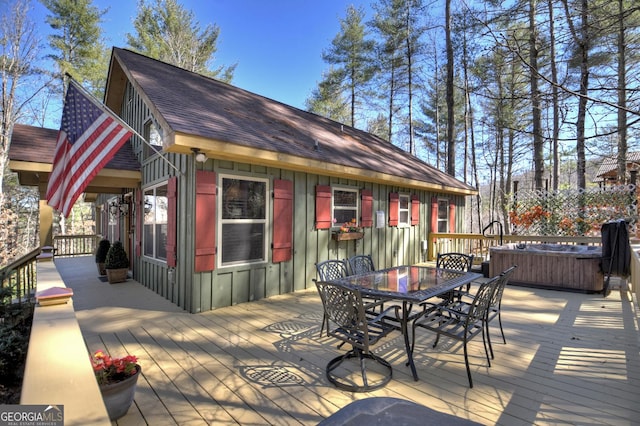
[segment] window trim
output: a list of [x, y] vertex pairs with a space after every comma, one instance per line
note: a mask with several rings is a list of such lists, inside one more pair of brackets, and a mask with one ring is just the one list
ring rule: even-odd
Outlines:
[[[436, 228], [436, 232], [441, 232], [450, 233], [450, 202], [449, 198], [439, 197], [437, 199], [437, 206], [438, 206], [437, 210], [436, 223], [437, 227]], [[446, 218], [440, 219], [440, 212], [441, 204], [446, 212]], [[445, 231], [440, 231], [440, 223], [445, 223]]]
[[[218, 231], [216, 237], [216, 244], [218, 254], [216, 261], [218, 268], [227, 268], [250, 265], [265, 264], [270, 261], [270, 255], [269, 250], [271, 241], [270, 230], [272, 226], [271, 219], [271, 189], [272, 185], [270, 179], [261, 177], [227, 173], [223, 174], [218, 174], [217, 186], [220, 191], [216, 201], [216, 209], [219, 213], [215, 219], [215, 226]], [[257, 220], [253, 219], [223, 219], [223, 210], [224, 195], [222, 192], [224, 187], [223, 183], [225, 179], [229, 179], [260, 182], [265, 182], [265, 218]], [[257, 260], [250, 261], [246, 260], [223, 263], [223, 225], [230, 223], [264, 223], [263, 259]]]
[[[156, 241], [156, 236], [155, 227], [159, 224], [157, 221], [157, 215], [154, 214], [154, 220], [152, 224], [154, 227], [153, 255], [150, 255], [145, 252], [146, 242], [147, 244], [146, 238], [145, 227], [151, 223], [145, 222], [145, 214], [144, 209], [147, 192], [153, 189], [153, 197], [157, 199], [157, 189], [164, 186], [168, 189], [168, 180], [148, 186], [142, 189], [142, 196], [141, 213], [142, 217], [141, 242], [141, 254], [144, 258], [153, 260], [159, 262], [167, 263], [167, 259], [158, 257], [156, 252], [158, 241]], [[167, 227], [168, 225], [168, 218], [169, 212], [167, 212]], [[158, 205], [154, 202], [154, 208]]]
[[[407, 193], [398, 193], [398, 221], [397, 228], [407, 228], [411, 226], [411, 195]], [[406, 221], [402, 221], [402, 213], [406, 211]], [[406, 201], [406, 208], [402, 208], [403, 201]]]
[[335, 217], [335, 213], [336, 209], [341, 210], [352, 210], [352, 208], [344, 208], [335, 206], [335, 191], [352, 192], [355, 194], [355, 199], [356, 203], [355, 210], [356, 226], [360, 226], [361, 222], [361, 193], [360, 188], [355, 187], [343, 186], [331, 186], [331, 216], [332, 222], [331, 229], [335, 231], [341, 227], [345, 222], [338, 223]]

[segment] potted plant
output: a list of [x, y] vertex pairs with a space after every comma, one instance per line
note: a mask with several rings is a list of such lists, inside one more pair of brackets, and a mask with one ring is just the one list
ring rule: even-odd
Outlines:
[[93, 368], [110, 420], [114, 421], [126, 414], [134, 398], [137, 382], [141, 369], [137, 362], [137, 357], [130, 355], [120, 358], [113, 358], [106, 354], [100, 350], [95, 352], [91, 358]]
[[98, 247], [95, 254], [95, 259], [97, 266], [99, 274], [102, 276], [106, 275], [105, 264], [106, 257], [109, 249], [111, 245], [109, 239], [102, 239], [99, 243]]
[[109, 283], [111, 284], [126, 281], [129, 267], [129, 261], [123, 245], [120, 241], [117, 241], [112, 244], [107, 253], [105, 261], [105, 267]]

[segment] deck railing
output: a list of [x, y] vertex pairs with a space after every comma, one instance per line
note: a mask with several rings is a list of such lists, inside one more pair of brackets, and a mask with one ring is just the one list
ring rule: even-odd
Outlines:
[[33, 295], [35, 291], [37, 283], [37, 272], [36, 263], [38, 255], [41, 253], [41, 249], [37, 248], [11, 263], [0, 270], [0, 288], [12, 288], [12, 299], [13, 303], [21, 303], [30, 299]]
[[99, 235], [61, 235], [53, 237], [54, 256], [69, 256], [88, 255], [93, 254], [101, 238]]
[[529, 244], [542, 243], [555, 243], [570, 244], [593, 245], [601, 245], [601, 237], [581, 237], [547, 236], [497, 235], [488, 235], [465, 233], [430, 233], [428, 239], [428, 244], [427, 259], [432, 261], [436, 259], [438, 253], [457, 252], [469, 254], [473, 254], [479, 263], [484, 260], [488, 260], [490, 247], [496, 246], [507, 243], [525, 243]]

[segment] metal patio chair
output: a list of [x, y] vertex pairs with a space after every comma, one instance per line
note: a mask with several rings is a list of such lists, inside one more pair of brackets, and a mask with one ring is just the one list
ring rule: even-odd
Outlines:
[[441, 335], [463, 342], [464, 356], [470, 389], [473, 387], [471, 372], [469, 365], [467, 344], [477, 335], [482, 334], [486, 358], [489, 368], [491, 365], [487, 343], [484, 337], [487, 312], [500, 277], [498, 276], [481, 284], [472, 302], [464, 309], [457, 309], [453, 306], [443, 305], [438, 305], [433, 309], [426, 310], [413, 322], [412, 331], [413, 338], [411, 346], [411, 353], [415, 350], [416, 329], [421, 328], [438, 334], [432, 347], [436, 347]]
[[[348, 276], [348, 265], [345, 260], [330, 259], [325, 261], [320, 262], [315, 265], [317, 270], [318, 280], [328, 282]], [[321, 336], [326, 327], [328, 333], [328, 322], [325, 314], [323, 314], [322, 325], [321, 324], [320, 336]]]
[[[353, 347], [344, 354], [334, 358], [327, 364], [326, 373], [328, 380], [338, 388], [355, 392], [375, 390], [386, 385], [392, 377], [392, 367], [388, 362], [371, 351], [371, 346], [391, 332], [397, 329], [393, 324], [385, 323], [384, 318], [392, 310], [396, 310], [396, 317], [398, 307], [392, 307], [372, 318], [366, 314], [360, 290], [338, 283], [316, 281], [316, 286], [322, 301], [324, 312], [328, 322], [335, 324], [335, 328], [327, 327], [327, 334]], [[345, 362], [354, 358], [359, 360], [359, 372], [351, 371], [346, 367], [340, 368]], [[368, 370], [367, 363], [375, 363], [375, 370]], [[346, 372], [347, 374], [339, 375], [338, 372]]]
[[348, 263], [351, 271], [351, 275], [357, 275], [375, 271], [374, 264], [371, 255], [355, 255], [348, 259]]

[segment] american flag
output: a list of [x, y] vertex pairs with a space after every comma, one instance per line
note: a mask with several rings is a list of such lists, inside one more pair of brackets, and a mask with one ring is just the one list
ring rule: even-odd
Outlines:
[[58, 135], [52, 172], [49, 179], [46, 197], [49, 205], [61, 212], [64, 217], [68, 216], [75, 202], [92, 180], [111, 159], [132, 134], [121, 122], [103, 108], [71, 80], [69, 84], [65, 100], [60, 130]]

